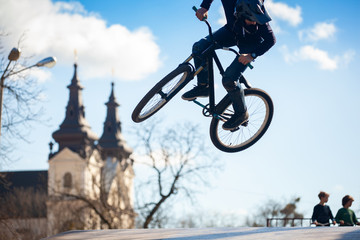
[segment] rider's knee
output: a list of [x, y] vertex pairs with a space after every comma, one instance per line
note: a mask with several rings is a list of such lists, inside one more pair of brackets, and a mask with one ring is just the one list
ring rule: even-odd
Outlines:
[[192, 49], [192, 53], [196, 54], [197, 53], [198, 53], [200, 49], [199, 42], [195, 42], [197, 43], [194, 43]]
[[237, 82], [232, 79], [228, 77], [224, 76], [222, 80], [223, 87], [229, 92], [230, 91], [232, 91], [238, 89]]
[[200, 41], [194, 43], [192, 49], [192, 53], [195, 54], [200, 54], [207, 46], [205, 45], [208, 45], [207, 41], [204, 39], [203, 39], [199, 40]]

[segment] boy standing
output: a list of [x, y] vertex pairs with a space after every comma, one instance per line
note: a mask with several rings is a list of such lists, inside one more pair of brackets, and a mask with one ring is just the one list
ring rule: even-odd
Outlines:
[[354, 199], [352, 196], [347, 195], [343, 197], [342, 202], [343, 208], [339, 209], [337, 213], [335, 218], [340, 224], [340, 226], [349, 226], [360, 225], [360, 221], [359, 223], [358, 221], [355, 214], [350, 208]]
[[320, 203], [315, 206], [313, 211], [312, 220], [313, 224], [315, 224], [317, 226], [330, 226], [329, 220], [331, 219], [331, 220], [334, 225], [336, 224], [336, 221], [335, 221], [332, 213], [329, 206], [325, 204], [328, 202], [329, 194], [325, 192], [321, 191], [318, 195], [319, 199], [320, 199]]

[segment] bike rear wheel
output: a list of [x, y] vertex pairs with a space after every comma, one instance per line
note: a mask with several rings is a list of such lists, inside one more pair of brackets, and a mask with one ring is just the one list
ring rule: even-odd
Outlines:
[[266, 92], [260, 89], [245, 89], [245, 100], [249, 115], [249, 122], [240, 126], [236, 129], [231, 131], [223, 130], [222, 126], [234, 113], [231, 101], [227, 95], [216, 107], [219, 117], [213, 117], [210, 126], [210, 136], [213, 143], [219, 150], [226, 152], [236, 152], [241, 151], [251, 146], [261, 138], [267, 130], [272, 120], [274, 108], [271, 98]]
[[188, 64], [181, 64], [174, 70], [166, 76], [151, 89], [143, 98], [138, 104], [135, 108], [132, 114], [132, 120], [135, 122], [141, 122], [145, 120], [150, 117], [162, 108], [168, 102], [191, 80], [190, 76], [192, 71], [192, 67]]

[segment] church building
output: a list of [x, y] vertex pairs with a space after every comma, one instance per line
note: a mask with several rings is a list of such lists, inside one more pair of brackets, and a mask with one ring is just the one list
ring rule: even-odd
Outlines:
[[[127, 144], [121, 132], [121, 123], [118, 116], [117, 109], [119, 105], [116, 101], [114, 90], [114, 83], [112, 83], [109, 100], [106, 104], [107, 112], [102, 134], [100, 138], [94, 133], [85, 118], [85, 110], [82, 98], [82, 88], [77, 75], [77, 64], [74, 64], [74, 75], [69, 86], [69, 100], [66, 108], [65, 117], [58, 130], [51, 135], [58, 145], [58, 151], [49, 153], [47, 216], [48, 220], [48, 231], [53, 232], [68, 228], [85, 229], [114, 228], [133, 228], [135, 215], [133, 208], [133, 180], [134, 174], [130, 157], [132, 150]], [[70, 210], [66, 213], [64, 209]]]
[[[77, 66], [75, 62], [73, 77], [69, 86], [69, 98], [66, 108], [65, 117], [57, 130], [51, 134], [58, 146], [57, 151], [53, 150], [55, 144], [50, 142], [50, 153], [48, 159], [49, 167], [48, 171], [29, 171], [35, 180], [39, 174], [43, 180], [38, 182], [44, 185], [35, 187], [45, 192], [44, 205], [46, 209], [40, 217], [45, 220], [38, 229], [43, 228], [47, 236], [74, 229], [134, 228], [136, 215], [133, 208], [134, 195], [133, 185], [134, 173], [133, 169], [132, 150], [127, 144], [122, 134], [121, 124], [117, 111], [119, 106], [114, 93], [114, 83], [111, 84], [110, 95], [106, 104], [107, 112], [103, 128], [103, 132], [100, 138], [93, 132], [85, 117], [85, 109], [82, 97], [82, 87], [78, 78]], [[4, 179], [23, 179], [22, 175], [27, 174], [26, 172], [10, 172], [2, 174]], [[27, 188], [25, 182], [18, 181], [13, 187], [23, 190]], [[11, 187], [2, 190], [4, 196], [11, 191]], [[18, 228], [24, 230], [24, 226], [18, 223]], [[9, 220], [13, 221], [15, 216], [9, 216]], [[15, 217], [21, 218], [20, 214]], [[9, 187], [12, 184], [10, 180]]]

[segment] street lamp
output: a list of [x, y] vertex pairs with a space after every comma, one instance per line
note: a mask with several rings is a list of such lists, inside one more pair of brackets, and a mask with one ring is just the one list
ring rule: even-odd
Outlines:
[[54, 57], [49, 57], [42, 60], [33, 65], [24, 68], [17, 71], [9, 70], [9, 65], [10, 67], [11, 62], [16, 61], [18, 60], [21, 54], [21, 50], [18, 48], [13, 48], [10, 52], [8, 56], [9, 61], [1, 77], [0, 88], [0, 137], [1, 135], [1, 128], [2, 112], [3, 90], [5, 86], [4, 83], [6, 78], [13, 75], [17, 74], [25, 70], [35, 67], [46, 67], [50, 68], [54, 66], [56, 63], [56, 58]]

